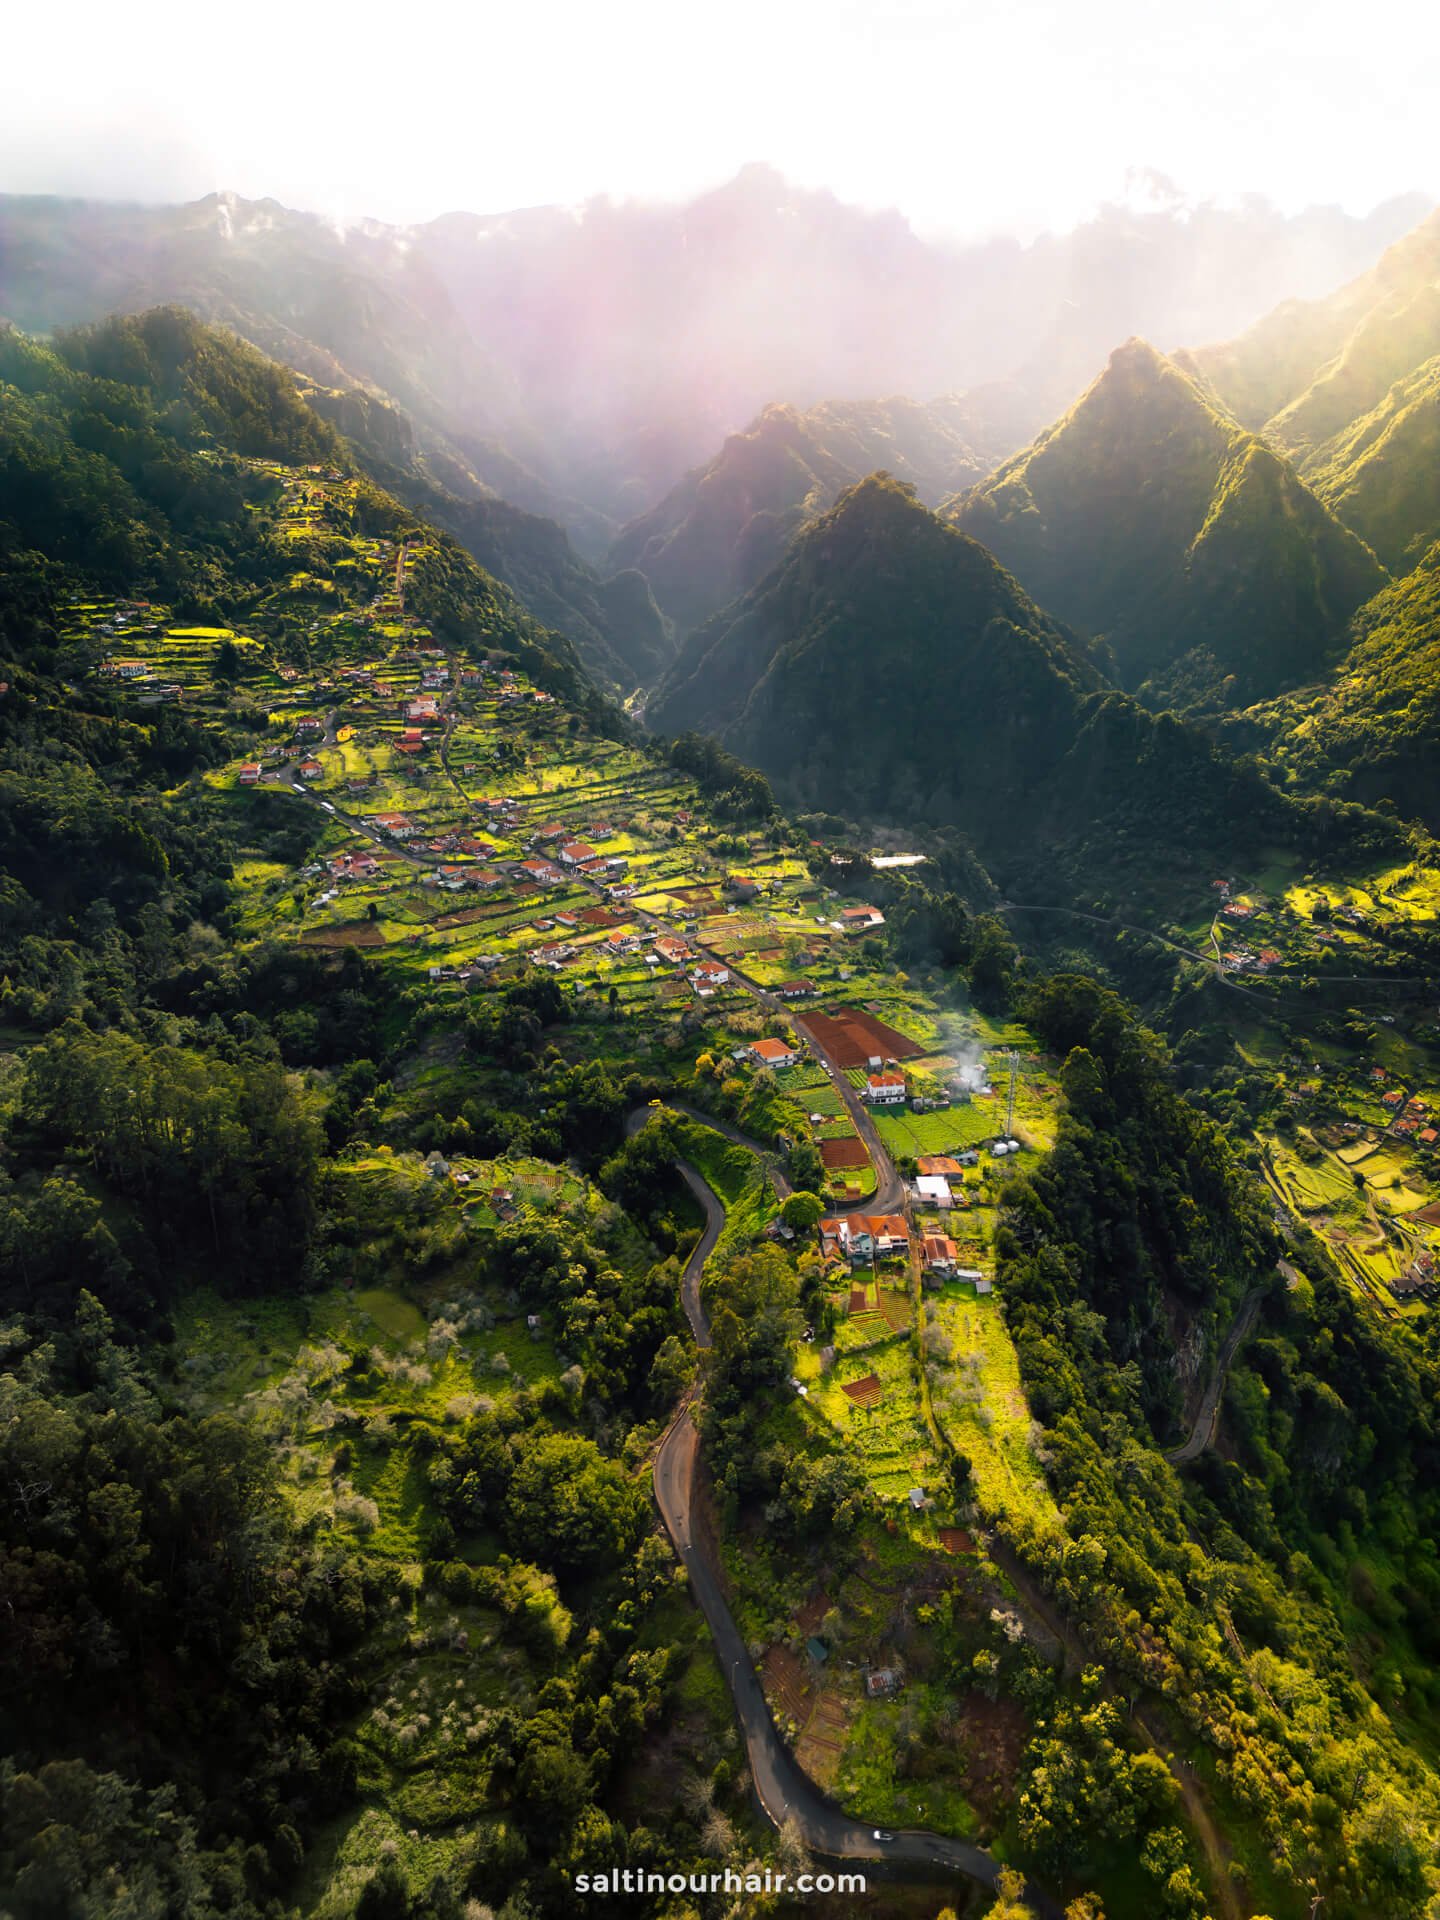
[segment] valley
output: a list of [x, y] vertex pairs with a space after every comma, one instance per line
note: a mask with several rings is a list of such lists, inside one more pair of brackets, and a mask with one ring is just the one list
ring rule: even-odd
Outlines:
[[[1440, 880], [1426, 807], [1430, 563], [1410, 530], [1369, 544], [1333, 464], [1430, 342], [1423, 292], [1398, 303], [1369, 284], [1309, 319], [1388, 341], [1365, 379], [1318, 357], [1264, 381], [1255, 343], [1170, 357], [1132, 340], [1056, 425], [1009, 458], [968, 405], [877, 402], [778, 407], [630, 519], [601, 564], [467, 496], [437, 442], [386, 464], [316, 384], [174, 306], [39, 340], [0, 332], [0, 1339], [2, 1885], [17, 1920], [136, 1911], [204, 1920], [468, 1920], [579, 1912], [577, 1873], [865, 1862], [864, 1912], [1148, 1916], [1422, 1920], [1438, 1896], [1436, 1377], [1440, 1361]], [[476, 553], [507, 540], [508, 586]]]

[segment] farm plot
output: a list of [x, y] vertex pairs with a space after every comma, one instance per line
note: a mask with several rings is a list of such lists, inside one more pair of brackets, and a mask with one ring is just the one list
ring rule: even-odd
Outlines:
[[1032, 1417], [1022, 1389], [1017, 1355], [994, 1298], [978, 1299], [969, 1283], [950, 1282], [938, 1296], [925, 1301], [922, 1345], [935, 1418], [956, 1449], [970, 1458], [977, 1501], [986, 1517], [1011, 1525], [1026, 1524], [1048, 1532], [1059, 1529], [1059, 1515], [1038, 1462], [1031, 1439]]
[[1003, 1121], [1003, 1113], [997, 1116], [995, 1102], [978, 1103], [919, 1115], [902, 1109], [878, 1110], [873, 1117], [883, 1143], [892, 1155], [916, 1157], [972, 1147], [994, 1136]]
[[837, 1356], [832, 1371], [822, 1377], [812, 1348], [798, 1362], [800, 1379], [808, 1386], [812, 1405], [840, 1435], [862, 1465], [872, 1486], [883, 1499], [901, 1501], [915, 1485], [940, 1486], [945, 1473], [926, 1432], [908, 1342], [901, 1334], [856, 1353]]
[[832, 1013], [815, 1011], [798, 1014], [795, 1023], [807, 1032], [845, 1069], [864, 1069], [872, 1057], [901, 1061], [920, 1058], [928, 1050], [916, 1040], [855, 1007], [840, 1007]]

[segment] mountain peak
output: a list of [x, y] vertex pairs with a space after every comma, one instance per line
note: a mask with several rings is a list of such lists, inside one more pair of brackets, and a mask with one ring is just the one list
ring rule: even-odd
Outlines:
[[[796, 792], [826, 804], [840, 804], [849, 781], [857, 798], [872, 781], [862, 742], [869, 733], [898, 740], [913, 734], [918, 691], [944, 708], [1000, 711], [999, 690], [1007, 688], [1037, 727], [1051, 720], [1068, 740], [1078, 702], [1104, 682], [1073, 638], [1046, 615], [983, 547], [950, 528], [918, 501], [911, 486], [878, 471], [844, 489], [832, 507], [798, 534], [775, 567], [753, 589], [696, 631], [650, 705], [650, 721], [665, 733], [702, 725], [764, 768], [794, 772]], [[978, 794], [1015, 742], [1001, 745], [1007, 729], [1022, 723], [1002, 718], [954, 780]], [[839, 687], [850, 687], [857, 697], [836, 701]]]
[[1168, 369], [1173, 369], [1173, 363], [1141, 335], [1133, 335], [1111, 353], [1108, 364], [1109, 370], [1118, 373], [1139, 373], [1159, 377]]
[[1329, 514], [1288, 462], [1216, 408], [1182, 368], [1137, 337], [1116, 350], [1105, 370], [1063, 418], [952, 507], [953, 522], [992, 549], [1038, 600], [1067, 622], [1110, 642], [1125, 682], [1156, 704], [1223, 706], [1264, 698], [1313, 675], [1338, 641], [1348, 616], [1382, 583], [1383, 574], [1366, 546]]

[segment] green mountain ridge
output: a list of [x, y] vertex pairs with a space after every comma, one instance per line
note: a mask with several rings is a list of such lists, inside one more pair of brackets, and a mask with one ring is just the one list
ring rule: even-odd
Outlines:
[[1334, 651], [1348, 615], [1383, 584], [1384, 572], [1362, 542], [1333, 518], [1285, 460], [1208, 400], [1182, 368], [1143, 341], [1133, 340], [1113, 354], [1106, 370], [1061, 420], [944, 511], [956, 526], [988, 546], [1040, 602], [1077, 629], [1106, 638], [1123, 682], [1149, 704], [1197, 707], [1245, 704], [1312, 676]]
[[1440, 543], [1436, 543], [1419, 565], [1364, 606], [1351, 625], [1352, 645], [1328, 682], [1235, 717], [1233, 732], [1238, 741], [1259, 741], [1305, 784], [1370, 805], [1388, 801], [1405, 817], [1420, 820], [1432, 833], [1440, 832]]
[[[257, 509], [273, 489], [263, 476], [238, 467], [230, 454], [331, 467], [357, 480], [357, 517], [371, 530], [399, 535], [421, 524], [412, 511], [369, 482], [354, 451], [307, 403], [294, 376], [233, 335], [207, 326], [183, 308], [167, 308], [74, 330], [45, 347], [10, 329], [0, 331], [0, 551], [5, 563], [0, 609], [28, 622], [61, 593], [86, 587], [153, 592], [198, 616], [237, 617], [266, 597], [293, 595], [297, 629], [307, 602], [321, 603], [335, 589], [316, 584], [328, 560], [323, 541], [289, 547], [274, 541]], [[570, 641], [545, 629], [450, 536], [433, 533], [434, 560], [417, 589], [433, 618], [457, 637], [486, 634], [516, 654], [543, 683], [586, 700], [590, 686]]]
[[613, 564], [642, 570], [657, 598], [682, 631], [692, 628], [757, 582], [777, 562], [798, 530], [827, 509], [844, 489], [879, 468], [913, 484], [931, 505], [968, 476], [979, 477], [992, 464], [986, 453], [976, 451], [975, 437], [985, 431], [963, 399], [951, 398], [924, 406], [902, 399], [863, 403], [826, 403], [806, 411], [778, 403], [768, 406], [744, 432], [729, 436], [712, 462], [687, 474], [654, 508], [622, 529], [609, 554]]
[[848, 490], [831, 510], [801, 534], [765, 581], [693, 634], [647, 710], [648, 722], [666, 734], [708, 729], [736, 754], [760, 767], [793, 803], [901, 825], [963, 829], [999, 882], [1051, 900], [1120, 873], [1141, 892], [1153, 890], [1155, 853], [1180, 863], [1267, 836], [1302, 836], [1308, 830], [1275, 789], [1170, 715], [1154, 716], [1117, 689], [1086, 645], [1043, 611], [982, 545], [925, 509], [905, 487], [879, 474]]
[[1440, 389], [1440, 214], [1433, 214], [1385, 253], [1375, 267], [1323, 301], [1288, 303], [1231, 343], [1176, 356], [1207, 392], [1294, 461], [1303, 477], [1339, 520], [1361, 535], [1392, 570], [1415, 565], [1440, 533], [1440, 488], [1436, 482], [1436, 396]]
[[456, 537], [485, 570], [511, 588], [539, 620], [571, 640], [587, 672], [597, 683], [621, 692], [654, 681], [673, 657], [674, 646], [644, 577], [631, 568], [607, 576], [583, 560], [558, 522], [528, 511], [482, 486], [469, 468], [427, 445], [403, 410], [379, 396], [354, 389], [329, 389], [303, 379], [298, 383], [308, 404], [346, 435], [377, 482]]
[[[1350, 419], [1374, 406], [1394, 379], [1415, 363], [1414, 323], [1418, 316], [1415, 303], [1440, 268], [1440, 210], [1434, 210], [1386, 250], [1376, 264], [1329, 295], [1317, 299], [1285, 301], [1232, 340], [1188, 350], [1176, 358], [1246, 425], [1257, 431], [1288, 413], [1292, 444], [1313, 444], [1337, 430], [1346, 416], [1333, 405], [1342, 387], [1350, 392]], [[1358, 333], [1370, 349], [1366, 356], [1346, 352]], [[1311, 403], [1316, 407], [1315, 430], [1307, 431]], [[1318, 388], [1316, 402], [1305, 404], [1305, 396]]]
[[1309, 456], [1302, 469], [1308, 482], [1337, 518], [1368, 542], [1386, 566], [1398, 573], [1418, 563], [1440, 531], [1440, 356], [1439, 352], [1396, 381], [1373, 410], [1348, 424]]

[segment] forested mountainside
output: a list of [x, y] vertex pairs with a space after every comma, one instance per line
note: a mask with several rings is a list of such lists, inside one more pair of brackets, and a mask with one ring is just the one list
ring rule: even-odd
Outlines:
[[1388, 250], [1374, 268], [1326, 299], [1286, 303], [1236, 340], [1181, 356], [1192, 372], [1246, 423], [1291, 457], [1322, 500], [1396, 571], [1417, 563], [1440, 532], [1440, 494], [1436, 494], [1435, 421], [1440, 354], [1440, 215], [1433, 214]]
[[[377, 487], [284, 370], [185, 314], [159, 311], [55, 340], [0, 335], [0, 1735], [0, 1904], [18, 1920], [477, 1920], [624, 1910], [676, 1920], [713, 1905], [709, 1874], [824, 1867], [811, 1790], [779, 1828], [759, 1813], [729, 1694], [741, 1667], [767, 1702], [766, 1737], [842, 1809], [880, 1914], [911, 1897], [886, 1864], [944, 1873], [915, 1900], [979, 1915], [1003, 1853], [1002, 1911], [1208, 1915], [1423, 1920], [1436, 1899], [1437, 1344], [1426, 1305], [1377, 1281], [1413, 1257], [1425, 1149], [1389, 1133], [1328, 1185], [1326, 1098], [1371, 1117], [1374, 1068], [1423, 1090], [1434, 1047], [1410, 989], [1433, 867], [1422, 842], [1316, 833], [1302, 863], [1271, 831], [1295, 815], [1169, 720], [1144, 714], [990, 557], [888, 480], [865, 481], [806, 532], [737, 616], [770, 624], [788, 689], [873, 705], [862, 634], [941, 632], [915, 676], [971, 803], [919, 868], [880, 868], [840, 821], [780, 812], [765, 778], [710, 742], [644, 740], [589, 688], [574, 657], [449, 537]], [[1064, 808], [1147, 857], [1230, 782], [1250, 809], [1223, 897], [1295, 954], [1277, 978], [1235, 979], [1190, 923], [1221, 924], [1209, 868], [1168, 853], [1184, 916], [1155, 1005], [1182, 1041], [1176, 1058], [1111, 989], [1021, 953], [966, 839], [1033, 819], [1052, 886], [1066, 886]], [[701, 1471], [678, 1524], [690, 1565], [716, 1569], [736, 1648], [723, 1662], [648, 1497], [656, 1454], [696, 1436]], [[1393, 939], [1397, 1027], [1333, 1012], [1306, 978], [1381, 964]], [[856, 734], [861, 798], [886, 813], [918, 748], [909, 732]], [[1376, 892], [1370, 933], [1325, 917], [1363, 881], [1317, 871], [1337, 839]], [[661, 1891], [587, 1899], [577, 1873], [661, 1875]], [[868, 1104], [871, 1049], [892, 1061], [885, 1106]]]
[[1161, 846], [1169, 863], [1314, 829], [1272, 787], [1171, 717], [1157, 721], [1115, 686], [1100, 655], [1045, 614], [983, 546], [926, 511], [900, 483], [876, 476], [845, 493], [836, 507], [803, 533], [760, 586], [694, 633], [648, 707], [648, 719], [664, 733], [711, 730], [734, 752], [760, 766], [796, 803], [893, 823], [962, 826], [988, 866], [1004, 880], [1056, 896], [1125, 872], [1128, 884], [1151, 891]]
[[[516, 592], [536, 619], [569, 641], [595, 683], [618, 692], [656, 677], [674, 651], [644, 581], [633, 575], [603, 577], [578, 557], [562, 528], [479, 489], [473, 475], [419, 447], [409, 417], [377, 394], [328, 388], [265, 363], [268, 377], [292, 417], [317, 429], [316, 415], [337, 427], [346, 440], [343, 450], [332, 434], [317, 430], [310, 438], [310, 458], [340, 461], [448, 532], [495, 578]], [[59, 351], [65, 361], [105, 379], [128, 381], [156, 376], [175, 382], [176, 394], [193, 406], [207, 365], [233, 380], [234, 340], [199, 328], [187, 309], [175, 308], [144, 316], [145, 340], [117, 325], [75, 330], [61, 339]], [[13, 352], [37, 379], [46, 359], [12, 332]], [[289, 458], [301, 457], [304, 432], [282, 450]], [[244, 450], [261, 454], [275, 449], [247, 438]], [[93, 391], [74, 404], [94, 405]], [[16, 371], [16, 383], [24, 388], [27, 377]]]
[[1436, 546], [1419, 565], [1362, 608], [1351, 625], [1350, 646], [1329, 680], [1235, 717], [1231, 731], [1236, 742], [1259, 743], [1306, 786], [1374, 805], [1387, 802], [1404, 817], [1421, 821], [1433, 833], [1440, 829], [1440, 546]]
[[946, 510], [957, 526], [990, 548], [1040, 602], [1074, 626], [1108, 641], [1122, 683], [1151, 705], [1218, 710], [1247, 704], [1317, 675], [1335, 660], [1347, 618], [1383, 584], [1384, 573], [1367, 547], [1329, 513], [1283, 457], [1208, 401], [1194, 381], [1145, 342], [1135, 339], [1114, 353], [1105, 372], [1055, 425]]
[[[27, 608], [55, 590], [55, 563], [75, 566], [104, 589], [156, 593], [201, 620], [215, 613], [240, 614], [275, 592], [280, 623], [302, 629], [308, 600], [345, 599], [348, 544], [330, 550], [323, 533], [297, 551], [310, 565], [294, 608], [284, 604], [294, 580], [297, 545], [271, 537], [264, 517], [248, 510], [276, 489], [272, 477], [238, 468], [235, 459], [331, 466], [350, 482], [356, 532], [399, 540], [418, 523], [411, 513], [367, 482], [347, 445], [305, 403], [292, 375], [231, 335], [208, 328], [183, 309], [171, 308], [74, 330], [46, 348], [9, 329], [0, 335], [6, 399], [3, 525], [7, 551], [6, 603]], [[569, 641], [542, 628], [452, 540], [441, 533], [428, 543], [425, 564], [413, 589], [455, 633], [489, 634], [524, 658], [541, 680], [580, 696], [588, 685]]]
[[427, 443], [520, 507], [561, 521], [593, 560], [612, 531], [644, 511], [768, 403], [943, 393], [996, 383], [984, 405], [1005, 421], [1006, 448], [1025, 441], [1097, 371], [1115, 340], [1140, 331], [1166, 345], [1230, 335], [1289, 294], [1322, 294], [1362, 269], [1419, 214], [1415, 202], [1396, 201], [1357, 221], [1331, 208], [1287, 218], [1270, 209], [1105, 210], [1070, 235], [951, 248], [919, 239], [898, 215], [865, 212], [756, 168], [680, 207], [615, 202], [447, 217], [408, 229], [365, 220], [344, 223], [224, 193], [185, 206], [145, 207], [12, 196], [0, 199], [6, 318], [36, 333], [174, 301], [187, 305], [327, 386], [375, 386], [414, 415]]
[[345, 435], [371, 477], [430, 521], [452, 533], [484, 569], [513, 590], [537, 619], [568, 637], [595, 683], [618, 692], [653, 683], [674, 656], [673, 642], [645, 578], [630, 567], [608, 575], [582, 560], [562, 526], [483, 489], [470, 469], [417, 439], [411, 418], [389, 401], [358, 389], [323, 388], [302, 376], [297, 383], [306, 402]]
[[745, 432], [731, 435], [713, 461], [687, 475], [657, 506], [622, 529], [610, 552], [611, 564], [641, 569], [679, 630], [690, 630], [755, 584], [778, 561], [797, 531], [833, 504], [840, 491], [879, 469], [913, 485], [928, 504], [987, 472], [1004, 447], [986, 453], [975, 444], [976, 425], [963, 400], [954, 398], [923, 406], [904, 400], [852, 404], [831, 402], [804, 412], [778, 403], [767, 408]]

